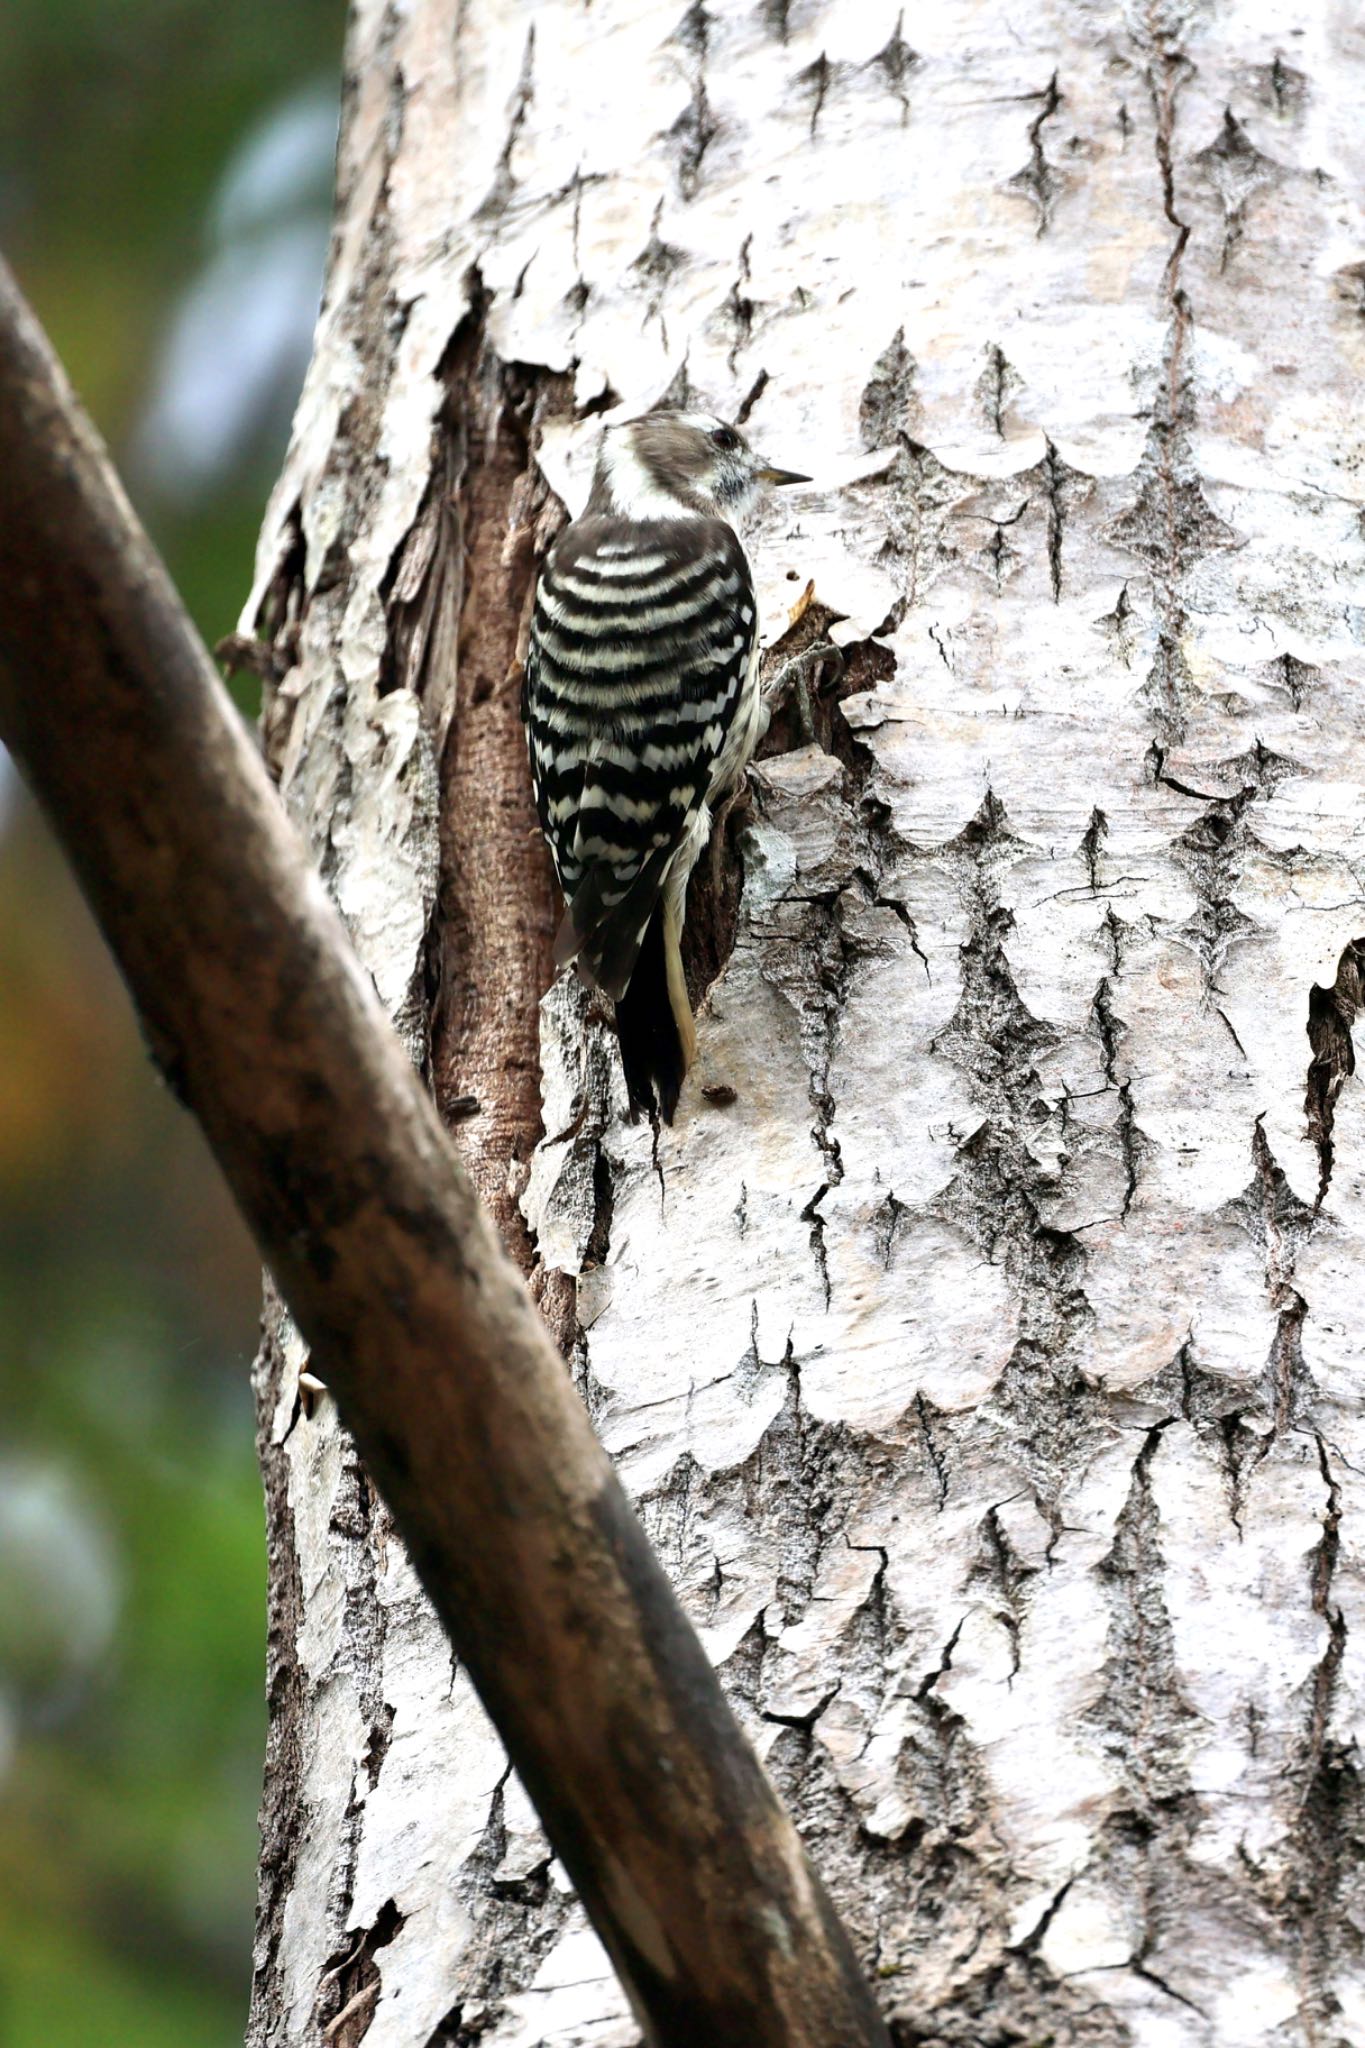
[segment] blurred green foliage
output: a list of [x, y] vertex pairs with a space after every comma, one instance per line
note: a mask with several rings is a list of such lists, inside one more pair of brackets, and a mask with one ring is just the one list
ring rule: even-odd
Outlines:
[[[263, 1739], [264, 1553], [248, 1379], [259, 1289], [255, 1258], [194, 1128], [154, 1078], [121, 987], [42, 823], [9, 775], [0, 780], [0, 2043], [15, 2048], [223, 2048], [242, 2039], [249, 1980], [256, 1810]], [[177, 307], [208, 259], [215, 195], [244, 137], [294, 92], [335, 82], [343, 27], [342, 0], [6, 0], [0, 11], [0, 242], [116, 456], [130, 456]], [[131, 490], [207, 640], [232, 629], [249, 584], [256, 526], [282, 450], [284, 411], [277, 405], [206, 485], [170, 494], [129, 468]]]

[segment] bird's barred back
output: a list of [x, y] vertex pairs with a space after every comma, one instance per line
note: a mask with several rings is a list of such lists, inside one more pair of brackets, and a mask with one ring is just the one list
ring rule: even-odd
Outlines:
[[735, 532], [720, 519], [688, 518], [642, 522], [594, 515], [570, 525], [551, 552], [537, 588], [529, 643], [523, 704], [537, 806], [566, 897], [572, 899], [588, 879], [598, 914], [609, 914], [639, 883], [652, 902], [658, 877], [717, 785], [717, 773], [747, 685], [756, 637], [756, 603], [747, 559]]

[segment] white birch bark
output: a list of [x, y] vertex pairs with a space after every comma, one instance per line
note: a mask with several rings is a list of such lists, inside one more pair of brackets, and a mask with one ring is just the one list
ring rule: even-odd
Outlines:
[[[894, 0], [430, 0], [353, 8], [336, 242], [316, 353], [246, 616], [288, 667], [267, 720], [272, 754], [383, 995], [420, 1056], [438, 891], [441, 758], [457, 708], [455, 632], [496, 595], [437, 558], [440, 503], [472, 488], [438, 425], [461, 336], [518, 377], [524, 428], [554, 491], [575, 505], [594, 411], [689, 388], [819, 485], [776, 506], [754, 545], [769, 640], [813, 582], [784, 653], [828, 622], [849, 663], [821, 745], [788, 747], [755, 770], [734, 946], [700, 1014], [700, 1067], [672, 1132], [629, 1126], [609, 1038], [565, 987], [542, 1007], [543, 1130], [468, 1139], [489, 1187], [513, 1177], [543, 1273], [573, 1277], [573, 1364], [596, 1420], [908, 2042], [1337, 2048], [1365, 2039], [1361, 1334], [1365, 1099], [1348, 1077], [1365, 916], [1361, 373], [1365, 365], [1365, 42], [1344, 7], [957, 1], [899, 15]], [[622, 1998], [329, 1413], [299, 1408], [297, 1346], [279, 1331], [262, 1372], [274, 1563], [273, 1736], [254, 2040], [614, 2048], [637, 2039]], [[530, 453], [497, 515], [514, 556], [540, 503]]]

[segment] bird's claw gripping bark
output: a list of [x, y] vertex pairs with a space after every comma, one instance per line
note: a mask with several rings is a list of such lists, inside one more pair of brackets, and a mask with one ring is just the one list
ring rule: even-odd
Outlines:
[[814, 694], [831, 688], [841, 680], [847, 668], [843, 653], [829, 640], [821, 639], [786, 662], [764, 691], [769, 715], [790, 699], [803, 745], [815, 744], [817, 738], [814, 711]]

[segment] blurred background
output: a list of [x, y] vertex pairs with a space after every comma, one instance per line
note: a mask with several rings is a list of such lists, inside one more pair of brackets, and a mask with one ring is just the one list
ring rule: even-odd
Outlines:
[[[119, 983], [41, 820], [0, 752], [0, 2045], [9, 2048], [226, 2048], [241, 2042], [246, 2013], [263, 1731], [264, 1549], [249, 1384], [259, 1292], [256, 1262], [194, 1127], [155, 1080]], [[0, 243], [102, 431], [208, 643], [233, 629], [249, 580], [254, 538], [306, 360], [325, 254], [344, 4], [333, 0], [4, 0], [0, 8]]]

